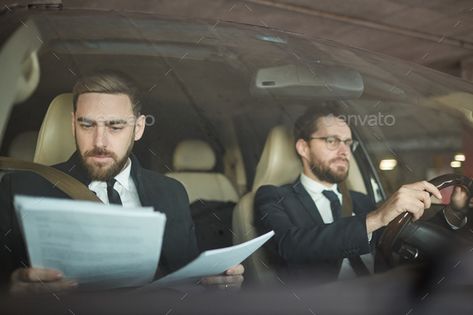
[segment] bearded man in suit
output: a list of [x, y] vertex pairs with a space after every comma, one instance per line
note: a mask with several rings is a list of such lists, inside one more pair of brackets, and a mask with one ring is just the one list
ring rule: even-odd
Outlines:
[[342, 278], [364, 275], [373, 272], [373, 258], [371, 254], [381, 229], [400, 214], [406, 211], [411, 212], [415, 221], [422, 216], [424, 209], [429, 208], [431, 204], [430, 193], [441, 199], [440, 191], [433, 185], [425, 181], [404, 185], [382, 204], [377, 208], [369, 197], [359, 192], [347, 191], [343, 194], [343, 182], [347, 178], [353, 151], [357, 141], [353, 140], [351, 130], [334, 104], [310, 107], [296, 122], [294, 128], [295, 148], [302, 162], [303, 170], [296, 182], [278, 187], [270, 185], [259, 187], [255, 197], [255, 225], [260, 233], [275, 230], [275, 236], [265, 245], [270, 255], [276, 263], [277, 270], [293, 279], [303, 279], [318, 284]]
[[[73, 88], [73, 102], [72, 127], [77, 149], [67, 162], [52, 166], [79, 180], [98, 196], [105, 203], [121, 204], [126, 207], [152, 206], [154, 210], [166, 213], [167, 219], [160, 261], [157, 271], [158, 276], [176, 270], [189, 262], [199, 254], [187, 194], [182, 184], [175, 180], [141, 167], [138, 160], [132, 153], [133, 144], [142, 137], [145, 127], [145, 117], [141, 112], [138, 89], [132, 80], [124, 74], [116, 71], [98, 71], [80, 79]], [[19, 194], [23, 195], [68, 198], [65, 194], [40, 176], [30, 172], [16, 172], [4, 176], [0, 185], [0, 233], [2, 247], [0, 251], [0, 280], [2, 285], [12, 293], [60, 291], [80, 286], [75, 280], [65, 278], [61, 271], [29, 267], [24, 242], [13, 207], [13, 196]], [[243, 280], [243, 266], [239, 265], [228, 270], [225, 274], [202, 279], [203, 284], [221, 286], [219, 287], [239, 286]]]

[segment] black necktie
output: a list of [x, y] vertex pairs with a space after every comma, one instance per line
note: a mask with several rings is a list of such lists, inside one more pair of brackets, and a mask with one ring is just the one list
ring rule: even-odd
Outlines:
[[106, 182], [107, 184], [107, 193], [109, 201], [109, 204], [115, 204], [122, 205], [122, 202], [119, 193], [114, 189], [114, 185], [116, 181], [114, 178], [112, 178]]
[[321, 192], [330, 202], [331, 209], [334, 222], [338, 220], [341, 216], [341, 204], [339, 199], [337, 195], [333, 191], [329, 190], [325, 190]]
[[[325, 190], [321, 192], [330, 202], [333, 219], [334, 222], [338, 220], [341, 216], [341, 204], [339, 199], [337, 195], [333, 191], [329, 190]], [[359, 256], [352, 256], [347, 258], [348, 259], [355, 273], [359, 276], [369, 275], [370, 273], [368, 269]]]

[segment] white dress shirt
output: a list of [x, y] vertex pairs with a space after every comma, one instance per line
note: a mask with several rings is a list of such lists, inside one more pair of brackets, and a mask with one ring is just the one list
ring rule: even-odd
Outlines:
[[[310, 178], [302, 173], [300, 177], [301, 183], [314, 202], [325, 224], [330, 224], [334, 222], [330, 202], [322, 193], [325, 190], [332, 190], [337, 196], [341, 205], [343, 201], [342, 194], [338, 190], [337, 184], [333, 184], [332, 186], [328, 187]], [[351, 266], [348, 259], [344, 257], [338, 277], [340, 279], [356, 278], [356, 275]], [[360, 256], [362, 260], [370, 272], [373, 273], [374, 265], [373, 255], [369, 253]], [[371, 241], [372, 234], [368, 233], [368, 241]]]
[[342, 206], [342, 197], [341, 193], [337, 190], [337, 184], [327, 187], [320, 183], [310, 178], [302, 173], [300, 179], [302, 184], [305, 189], [309, 194], [314, 202], [325, 224], [332, 223], [334, 221], [333, 216], [331, 209], [330, 201], [321, 193], [325, 190], [329, 190], [334, 192], [337, 196]]
[[[114, 189], [118, 192], [123, 205], [123, 207], [140, 207], [141, 204], [135, 183], [130, 175], [131, 169], [131, 161], [129, 158], [126, 165], [119, 174], [114, 177], [116, 181], [114, 185]], [[105, 181], [92, 181], [88, 186], [89, 189], [96, 193], [97, 197], [106, 204], [109, 204], [108, 196], [107, 191], [107, 185]]]

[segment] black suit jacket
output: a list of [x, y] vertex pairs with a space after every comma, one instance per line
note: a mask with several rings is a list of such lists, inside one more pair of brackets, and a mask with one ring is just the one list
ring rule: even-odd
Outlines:
[[[133, 155], [129, 157], [132, 161], [131, 175], [135, 183], [142, 206], [151, 206], [157, 211], [164, 213], [167, 217], [158, 272], [161, 275], [180, 268], [198, 255], [198, 251], [194, 228], [190, 212], [187, 193], [180, 182], [141, 167], [137, 159]], [[63, 198], [70, 198], [40, 176], [30, 172], [7, 173], [2, 179], [0, 187], [0, 282], [6, 285], [13, 270], [28, 264], [24, 240], [20, 232], [12, 201], [15, 194]], [[82, 167], [77, 152], [69, 160], [54, 167], [74, 177], [86, 185], [90, 183], [85, 171]]]
[[[366, 214], [375, 208], [367, 196], [357, 192], [350, 191], [353, 204], [354, 216], [342, 218], [331, 224], [325, 224], [314, 202], [299, 180], [294, 183], [280, 187], [272, 186], [263, 186], [258, 189], [255, 198], [255, 225], [259, 233], [275, 230], [275, 236], [266, 246], [279, 271], [297, 279], [302, 276], [306, 279], [310, 276], [312, 282], [322, 282], [335, 280], [339, 272], [343, 258], [369, 253], [371, 249], [366, 230]], [[371, 244], [375, 242], [377, 235], [373, 235]]]

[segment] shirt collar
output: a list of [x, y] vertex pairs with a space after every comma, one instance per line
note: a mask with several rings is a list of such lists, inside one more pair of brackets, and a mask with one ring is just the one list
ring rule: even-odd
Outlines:
[[300, 180], [305, 189], [311, 194], [321, 194], [325, 190], [330, 190], [336, 193], [340, 200], [341, 195], [339, 191], [338, 192], [337, 184], [333, 184], [332, 186], [328, 187], [327, 187], [320, 183], [312, 179], [303, 173], [301, 173]]
[[[118, 183], [119, 182], [126, 190], [129, 190], [130, 185], [129, 184], [130, 178], [131, 166], [132, 162], [130, 158], [128, 158], [126, 165], [119, 174], [118, 174], [114, 177]], [[103, 181], [92, 181], [89, 186], [89, 188], [93, 190], [97, 187], [100, 186], [105, 185], [107, 184]]]
[[128, 158], [127, 163], [125, 167], [119, 174], [115, 176], [115, 179], [127, 190], [129, 190], [129, 184], [131, 168], [131, 162], [130, 158]]

